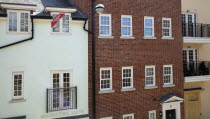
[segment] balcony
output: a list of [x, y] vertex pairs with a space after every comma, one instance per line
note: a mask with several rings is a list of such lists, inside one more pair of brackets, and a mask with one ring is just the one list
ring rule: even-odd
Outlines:
[[76, 109], [77, 107], [77, 87], [72, 87], [68, 88], [61, 88], [51, 89], [47, 89], [47, 112], [50, 112], [63, 110]]
[[209, 62], [205, 61], [206, 62], [202, 61], [204, 62], [190, 61], [192, 62], [184, 62], [184, 75], [185, 77], [194, 76], [202, 76], [209, 75], [210, 73], [210, 62], [208, 61]]
[[184, 39], [184, 43], [210, 43], [210, 24], [194, 23], [183, 23], [182, 26], [182, 32]]

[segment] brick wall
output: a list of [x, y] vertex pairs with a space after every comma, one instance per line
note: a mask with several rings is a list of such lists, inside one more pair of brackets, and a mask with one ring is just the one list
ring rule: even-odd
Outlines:
[[[184, 80], [183, 76], [182, 53], [182, 45], [181, 22], [181, 0], [96, 0], [96, 4], [101, 3], [106, 7], [105, 13], [112, 14], [112, 34], [115, 39], [99, 39], [98, 36], [99, 27], [98, 14], [96, 14], [96, 43], [96, 84], [96, 107], [97, 119], [103, 117], [113, 116], [113, 119], [122, 119], [123, 114], [135, 113], [135, 119], [148, 119], [148, 111], [153, 110], [157, 110], [157, 119], [161, 119], [159, 113], [161, 110], [161, 105], [157, 100], [165, 96], [170, 93], [174, 93], [183, 97], [183, 86]], [[99, 94], [100, 86], [100, 76], [99, 72], [101, 67], [112, 67], [113, 81], [113, 87], [114, 93], [103, 94]], [[125, 92], [121, 92], [122, 83], [121, 68], [124, 66], [133, 66], [134, 72], [134, 85], [135, 91]], [[120, 39], [121, 31], [121, 15], [133, 15], [133, 35], [136, 39]], [[156, 65], [156, 83], [159, 89], [152, 89], [148, 90], [144, 89], [145, 85], [145, 65]], [[143, 39], [144, 31], [144, 16], [153, 16], [155, 23], [155, 35], [158, 39]], [[173, 64], [173, 75], [175, 87], [167, 88], [163, 88], [163, 66], [169, 64]], [[162, 39], [162, 17], [172, 18], [172, 27], [174, 40], [170, 40]], [[91, 75], [91, 36], [89, 36], [89, 99], [90, 115], [91, 113]], [[85, 11], [88, 12], [90, 18], [91, 0], [75, 0], [76, 4]], [[182, 119], [184, 119], [183, 104], [182, 105]], [[91, 20], [89, 18], [89, 28], [91, 24]]]

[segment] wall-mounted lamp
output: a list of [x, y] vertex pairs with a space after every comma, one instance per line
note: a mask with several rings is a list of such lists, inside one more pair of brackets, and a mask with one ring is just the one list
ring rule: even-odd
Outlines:
[[161, 110], [159, 114], [161, 118], [163, 115], [162, 111]]

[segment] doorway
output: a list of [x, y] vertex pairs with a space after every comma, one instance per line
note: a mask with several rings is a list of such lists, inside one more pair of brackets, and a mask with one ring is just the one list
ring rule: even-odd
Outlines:
[[166, 119], [176, 119], [176, 109], [171, 109], [173, 110], [166, 110]]
[[200, 111], [201, 113], [200, 102], [200, 92], [188, 92], [186, 93], [185, 94], [185, 119], [199, 119], [201, 118]]

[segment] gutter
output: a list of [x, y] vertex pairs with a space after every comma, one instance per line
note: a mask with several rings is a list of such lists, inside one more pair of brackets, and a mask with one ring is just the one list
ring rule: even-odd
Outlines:
[[31, 18], [32, 28], [31, 33], [32, 31], [32, 36], [30, 38], [24, 39], [20, 41], [19, 41], [9, 44], [2, 46], [0, 46], [0, 49], [6, 48], [10, 46], [11, 46], [22, 43], [23, 42], [30, 41], [28, 40], [33, 40], [34, 38], [34, 20], [32, 16]]

